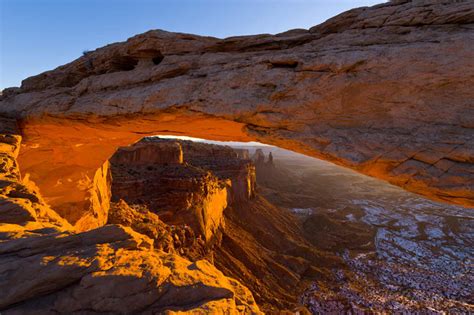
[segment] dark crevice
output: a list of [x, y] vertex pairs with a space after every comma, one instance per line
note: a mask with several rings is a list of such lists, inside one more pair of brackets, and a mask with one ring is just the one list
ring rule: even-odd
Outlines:
[[299, 63], [297, 62], [299, 61], [291, 60], [286, 60], [282, 61], [270, 61], [270, 68], [286, 68], [293, 69], [297, 67]]
[[156, 65], [160, 64], [163, 61], [164, 57], [165, 56], [160, 55], [158, 56], [157, 56], [153, 58], [152, 59], [153, 64]]
[[138, 63], [138, 59], [133, 57], [127, 56], [117, 56], [112, 59], [110, 63], [110, 68], [108, 72], [107, 70], [108, 73], [112, 72], [123, 71], [129, 71], [133, 70]]

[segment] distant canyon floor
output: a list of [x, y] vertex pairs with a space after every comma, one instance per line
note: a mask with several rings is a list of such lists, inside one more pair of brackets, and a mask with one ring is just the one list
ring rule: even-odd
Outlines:
[[301, 297], [301, 301], [312, 313], [341, 312], [390, 312], [453, 313], [464, 314], [474, 311], [473, 289], [474, 277], [473, 263], [474, 253], [474, 210], [431, 201], [388, 184], [333, 165], [329, 163], [273, 147], [263, 147], [263, 152], [273, 152], [274, 167], [257, 168], [257, 180], [262, 195], [274, 204], [294, 213], [300, 220], [307, 239], [318, 249], [340, 256], [347, 265], [343, 268], [332, 267], [335, 283], [315, 282]]

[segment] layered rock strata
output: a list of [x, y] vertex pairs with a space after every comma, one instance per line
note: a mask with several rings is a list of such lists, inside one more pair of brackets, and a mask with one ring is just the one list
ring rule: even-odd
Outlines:
[[236, 201], [243, 201], [252, 198], [255, 194], [255, 186], [256, 180], [255, 167], [249, 158], [243, 152], [227, 146], [212, 145], [199, 143], [188, 141], [181, 141], [184, 153], [190, 164], [210, 171], [217, 176], [221, 181], [226, 181], [229, 186], [229, 203]]
[[112, 200], [117, 201], [121, 199], [132, 205], [137, 204], [144, 205], [153, 212], [158, 214], [163, 221], [172, 225], [188, 225], [207, 242], [212, 241], [217, 235], [218, 230], [224, 227], [223, 212], [228, 205], [237, 200], [248, 199], [253, 196], [255, 188], [255, 170], [249, 160], [239, 159], [235, 151], [228, 147], [196, 143], [178, 140], [167, 140], [156, 138], [147, 138], [132, 146], [119, 149], [110, 160], [112, 167]]
[[[177, 252], [192, 260], [206, 258], [227, 275], [237, 279], [249, 287], [263, 310], [276, 313], [286, 310], [293, 310], [298, 304], [298, 297], [313, 279], [324, 279], [329, 272], [328, 268], [340, 265], [341, 259], [314, 249], [304, 237], [304, 232], [291, 214], [272, 205], [258, 194], [255, 183], [255, 166], [249, 159], [241, 158], [250, 156], [247, 151], [203, 143], [178, 140], [163, 140], [153, 136], [131, 146], [118, 150], [110, 160], [112, 167], [112, 200], [120, 199], [111, 209], [108, 222], [123, 224], [143, 233], [165, 245], [168, 252]], [[223, 185], [228, 197], [227, 202], [221, 203], [219, 199], [207, 197], [217, 193], [208, 186], [216, 180]], [[210, 209], [224, 207], [219, 213], [219, 228], [214, 230], [212, 225], [202, 225], [201, 217], [212, 217]], [[204, 242], [198, 239], [206, 228], [213, 239], [204, 238]], [[154, 152], [162, 156], [150, 157], [143, 152]], [[185, 229], [192, 226], [192, 232]], [[179, 161], [175, 156], [183, 156]], [[201, 176], [203, 171], [207, 176]]]
[[474, 114], [472, 109], [474, 61], [473, 45], [474, 3], [470, 1], [415, 0], [394, 2], [350, 10], [308, 30], [298, 29], [275, 35], [240, 36], [222, 39], [154, 30], [90, 52], [68, 64], [24, 80], [20, 88], [5, 90], [0, 101], [0, 114], [19, 119], [25, 141], [19, 159], [24, 174], [29, 173], [53, 208], [59, 209], [84, 200], [95, 173], [117, 148], [134, 142], [143, 136], [161, 133], [178, 134], [222, 140], [257, 140], [334, 162], [434, 199], [473, 206], [474, 194], [473, 170]]
[[[16, 159], [21, 139], [16, 133], [15, 121], [1, 119], [0, 129], [0, 313], [5, 314], [68, 314], [79, 313], [96, 314], [103, 313], [126, 314], [134, 313], [153, 314], [159, 313], [174, 314], [190, 313], [195, 314], [261, 314], [249, 290], [237, 281], [227, 277], [205, 260], [189, 261], [169, 249], [170, 244], [176, 246], [176, 241], [170, 243], [164, 223], [150, 213], [142, 212], [121, 206], [122, 211], [116, 211], [117, 205], [113, 205], [110, 218], [105, 219], [126, 224], [128, 219], [133, 221], [132, 228], [111, 224], [80, 233], [50, 208], [41, 197], [33, 183], [21, 177]], [[102, 225], [106, 223], [96, 219], [95, 223]], [[110, 190], [105, 189], [103, 193], [110, 194]], [[154, 228], [147, 230], [151, 222]], [[153, 235], [153, 239], [143, 234]], [[99, 203], [107, 202], [102, 198]], [[95, 193], [98, 199], [101, 193]]]

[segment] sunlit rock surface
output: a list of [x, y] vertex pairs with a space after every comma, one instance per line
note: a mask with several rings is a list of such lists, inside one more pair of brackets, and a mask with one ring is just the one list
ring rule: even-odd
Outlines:
[[[164, 224], [150, 214], [127, 208], [119, 212], [113, 205], [110, 220], [122, 223], [133, 220], [132, 228], [118, 225], [107, 225], [81, 233], [46, 205], [32, 183], [22, 179], [15, 160], [21, 138], [14, 133], [15, 122], [2, 120], [0, 139], [0, 157], [2, 162], [0, 172], [0, 313], [5, 314], [21, 314], [122, 313], [177, 313], [188, 312], [192, 314], [261, 314], [249, 290], [237, 281], [227, 277], [205, 260], [189, 261], [166, 248], [166, 235], [162, 233]], [[109, 209], [109, 200], [97, 194], [98, 202], [104, 205], [101, 209]], [[139, 225], [144, 222], [156, 224], [153, 231]], [[154, 241], [159, 241], [158, 246], [154, 248]], [[156, 236], [152, 239], [144, 234]], [[105, 220], [102, 225], [108, 220], [108, 211]], [[99, 177], [103, 177], [105, 170]], [[142, 233], [135, 232], [133, 228]]]
[[[317, 248], [318, 238], [308, 240], [308, 232], [322, 226], [309, 221], [302, 228], [294, 217], [247, 189], [253, 185], [242, 176], [251, 170], [228, 167], [207, 171], [203, 164], [193, 170], [206, 185], [183, 181], [186, 188], [212, 191], [206, 205], [217, 205], [216, 219], [198, 225], [205, 238], [226, 220], [214, 263], [183, 259], [189, 236], [183, 227], [184, 238], [169, 231], [149, 211], [118, 201], [109, 208], [110, 183], [107, 161], [119, 147], [130, 145], [147, 135], [176, 134], [217, 140], [260, 141], [325, 159], [427, 196], [456, 204], [474, 206], [473, 151], [474, 125], [472, 77], [474, 72], [473, 1], [396, 1], [368, 8], [353, 9], [309, 30], [293, 30], [275, 35], [259, 35], [220, 39], [154, 30], [91, 52], [68, 64], [23, 81], [22, 88], [3, 90], [0, 101], [0, 309], [2, 314], [49, 313], [185, 312], [196, 313], [259, 313], [251, 292], [229, 276], [245, 282], [265, 309], [278, 311], [302, 302], [313, 312], [370, 309], [415, 311], [423, 307], [467, 313], [474, 311], [469, 300], [472, 286], [471, 257], [463, 249], [472, 247], [472, 226], [444, 207], [417, 209], [419, 217], [393, 205], [390, 212], [373, 204], [354, 203], [358, 211], [348, 211], [344, 220], [329, 212], [308, 218], [323, 221], [348, 235], [370, 226], [357, 237], [347, 253], [331, 253], [340, 244], [334, 232], [323, 240], [324, 251]], [[294, 212], [314, 214], [307, 202], [316, 195], [297, 194]], [[136, 162], [155, 157], [154, 151], [144, 151], [125, 159]], [[241, 184], [230, 194], [227, 170], [231, 170]], [[185, 165], [183, 145], [183, 161], [174, 153], [163, 160], [174, 160], [168, 167]], [[288, 195], [272, 192], [267, 197], [290, 205]], [[362, 242], [376, 234], [369, 244]]]
[[[119, 200], [109, 211], [109, 222], [130, 226], [163, 244], [166, 251], [178, 253], [192, 260], [206, 258], [225, 274], [239, 280], [250, 289], [262, 309], [269, 312], [294, 311], [298, 304], [298, 297], [315, 278], [323, 278], [328, 268], [340, 265], [342, 260], [314, 249], [304, 237], [304, 233], [291, 213], [276, 207], [260, 196], [255, 183], [256, 179], [255, 167], [245, 149], [235, 149], [225, 146], [172, 139], [163, 140], [153, 136], [131, 146], [119, 149], [110, 160], [112, 167], [112, 201]], [[152, 151], [162, 156], [150, 158], [149, 163], [139, 157], [142, 153]], [[215, 183], [221, 184], [227, 198], [224, 202], [213, 187]], [[182, 156], [182, 161], [176, 162], [173, 156]], [[179, 149], [183, 151], [178, 154], [170, 154]]]
[[[216, 237], [216, 233], [224, 226], [223, 211], [230, 204], [236, 200], [250, 199], [253, 195], [255, 188], [255, 170], [249, 160], [240, 159], [234, 150], [229, 147], [197, 143], [187, 141], [152, 138], [146, 138], [132, 146], [119, 149], [112, 157], [110, 161], [112, 166], [112, 201], [123, 199], [129, 204], [144, 204], [153, 212], [159, 214], [160, 218], [169, 224], [178, 225], [186, 224], [192, 227], [196, 233], [202, 236], [204, 240], [209, 241]], [[154, 157], [149, 158], [146, 152], [153, 152]]]
[[[411, 191], [456, 204], [473, 205], [473, 129], [474, 125], [472, 77], [474, 72], [474, 40], [473, 36], [474, 6], [472, 1], [414, 1], [395, 2], [350, 10], [308, 30], [293, 30], [275, 35], [242, 36], [222, 39], [154, 30], [131, 38], [125, 42], [112, 44], [88, 53], [69, 64], [24, 80], [20, 89], [5, 89], [0, 102], [0, 114], [19, 119], [25, 140], [19, 159], [23, 174], [29, 173], [53, 208], [60, 209], [75, 203], [80, 206], [86, 197], [96, 172], [118, 147], [133, 143], [143, 136], [161, 133], [180, 134], [218, 140], [258, 140], [321, 158], [385, 180]], [[84, 211], [89, 211], [88, 204], [82, 204]]]
[[153, 241], [146, 236], [139, 234], [128, 228], [117, 225], [108, 225], [103, 227], [79, 234], [52, 232], [41, 235], [4, 241], [0, 241], [0, 285], [2, 292], [0, 299], [0, 308], [4, 314], [49, 314], [56, 313], [69, 314], [78, 312], [97, 313], [157, 313], [171, 311], [188, 311], [194, 314], [204, 314], [212, 311], [221, 314], [227, 313], [258, 314], [259, 310], [250, 292], [238, 282], [225, 276], [207, 261], [190, 262], [177, 255], [164, 253], [153, 249]]
[[36, 222], [41, 222], [37, 227], [44, 223], [44, 227], [52, 225], [66, 229], [72, 228], [68, 222], [62, 218], [46, 204], [39, 193], [35, 184], [27, 178], [22, 178], [16, 158], [17, 158], [22, 138], [19, 134], [15, 121], [0, 118], [0, 224], [26, 224]]
[[155, 241], [155, 248], [162, 250], [168, 253], [175, 253], [194, 261], [201, 259], [213, 260], [213, 256], [209, 249], [209, 245], [200, 237], [194, 231], [189, 225], [169, 225], [162, 221], [159, 216], [152, 212], [143, 204], [129, 205], [122, 199], [117, 202], [112, 202], [108, 217], [108, 224], [119, 224], [130, 227], [135, 231], [148, 236]]

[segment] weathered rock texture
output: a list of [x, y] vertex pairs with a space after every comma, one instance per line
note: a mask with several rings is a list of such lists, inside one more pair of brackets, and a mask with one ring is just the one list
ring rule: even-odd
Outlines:
[[199, 237], [189, 225], [183, 225], [179, 226], [165, 224], [156, 214], [152, 212], [143, 204], [128, 205], [123, 199], [116, 202], [112, 202], [108, 218], [108, 224], [120, 224], [131, 228], [136, 231], [149, 237], [155, 241], [155, 248], [162, 250], [168, 253], [175, 253], [194, 261], [204, 258], [212, 262], [213, 256], [208, 245], [203, 239]]
[[255, 167], [249, 158], [239, 151], [227, 146], [214, 145], [199, 143], [188, 141], [179, 141], [182, 145], [185, 156], [188, 163], [203, 169], [211, 171], [219, 179], [226, 182], [229, 187], [228, 192], [228, 203], [247, 200], [253, 197], [255, 193], [255, 184], [256, 180]]
[[[220, 246], [216, 247], [214, 258], [214, 265], [226, 275], [237, 279], [246, 285], [252, 292], [260, 307], [266, 312], [278, 314], [283, 310], [290, 310], [294, 312], [299, 303], [298, 299], [302, 292], [316, 279], [325, 282], [330, 282], [332, 277], [331, 268], [342, 265], [340, 258], [328, 253], [322, 252], [308, 242], [295, 217], [287, 211], [275, 206], [258, 194], [250, 200], [233, 204], [224, 212], [226, 224]], [[302, 310], [301, 314], [307, 314]]]
[[[109, 220], [129, 225], [133, 228], [116, 225], [106, 225], [80, 234], [44, 202], [33, 183], [21, 177], [16, 160], [21, 137], [15, 134], [15, 122], [3, 119], [0, 132], [0, 313], [5, 314], [96, 314], [100, 313], [119, 314], [151, 314], [164, 313], [168, 314], [188, 312], [192, 314], [260, 314], [259, 309], [248, 289], [235, 280], [227, 277], [205, 260], [188, 261], [169, 249], [179, 238], [170, 243], [164, 223], [151, 213], [138, 211], [122, 204], [119, 212], [115, 204], [108, 219], [109, 200], [100, 196], [110, 194], [110, 189], [98, 190], [90, 195], [98, 199], [91, 204], [99, 203], [107, 209], [93, 220], [88, 212], [81, 220], [91, 220], [96, 226], [103, 225]], [[107, 172], [103, 170], [94, 181], [101, 181]], [[153, 238], [135, 232], [132, 228]]]
[[[339, 265], [341, 261], [329, 254], [319, 252], [304, 238], [304, 234], [295, 217], [288, 212], [272, 205], [258, 194], [255, 186], [255, 167], [248, 157], [248, 151], [222, 146], [179, 140], [162, 140], [153, 136], [131, 146], [119, 149], [110, 160], [112, 173], [112, 200], [121, 199], [112, 206], [109, 216], [109, 223], [121, 223], [149, 236], [162, 246], [167, 252], [180, 254], [192, 260], [205, 258], [213, 263], [226, 275], [238, 279], [251, 290], [262, 309], [278, 313], [283, 310], [292, 310], [298, 303], [298, 297], [311, 281], [317, 278], [324, 278], [331, 274], [328, 268]], [[212, 196], [216, 194], [214, 183], [220, 185], [228, 197], [226, 202]], [[162, 156], [149, 157], [144, 152], [154, 152]], [[183, 157], [178, 162], [176, 156]], [[268, 167], [272, 162], [264, 162]]]
[[20, 148], [21, 138], [16, 127], [15, 121], [6, 119], [0, 119], [0, 223], [11, 224], [20, 224], [25, 225], [38, 223], [35, 227], [60, 227], [64, 229], [70, 229], [72, 228], [68, 222], [62, 218], [47, 205], [41, 197], [35, 184], [27, 178], [22, 178], [16, 159]]
[[0, 287], [2, 291], [0, 298], [0, 310], [5, 314], [39, 314], [103, 313], [128, 314], [133, 313], [150, 314], [185, 311], [195, 314], [220, 313], [260, 314], [250, 292], [235, 280], [226, 277], [208, 262], [203, 260], [192, 263], [174, 254], [169, 254], [153, 249], [153, 240], [128, 228], [117, 225], [108, 225], [85, 233], [76, 234], [54, 231], [31, 237], [0, 241]]
[[232, 148], [228, 147], [177, 140], [165, 140], [157, 138], [146, 138], [132, 146], [121, 148], [110, 159], [113, 180], [112, 187], [112, 200], [117, 201], [121, 199], [132, 205], [137, 204], [144, 205], [153, 212], [158, 214], [162, 220], [171, 225], [188, 225], [207, 242], [215, 240], [218, 230], [224, 227], [223, 210], [234, 201], [248, 199], [254, 195], [255, 189], [255, 169], [249, 160], [240, 159], [237, 154]]
[[257, 140], [324, 159], [388, 181], [404, 188], [436, 199], [470, 206], [474, 205], [474, 111], [473, 107], [474, 55], [474, 5], [472, 1], [414, 0], [395, 2], [350, 10], [308, 30], [292, 30], [281, 34], [248, 36], [222, 39], [154, 30], [90, 52], [68, 64], [23, 81], [21, 88], [4, 90], [0, 106], [0, 114], [19, 119], [25, 140], [19, 158], [22, 171], [29, 173], [53, 208], [61, 209], [71, 203], [84, 201], [96, 171], [118, 147], [135, 142], [144, 135], [164, 133], [183, 134], [219, 140]]

